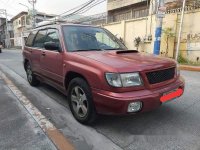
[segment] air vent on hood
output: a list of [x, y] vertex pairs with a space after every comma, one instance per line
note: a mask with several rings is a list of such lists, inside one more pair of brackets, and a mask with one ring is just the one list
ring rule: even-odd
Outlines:
[[123, 50], [121, 51], [117, 51], [116, 54], [131, 53], [138, 53], [138, 51], [136, 50]]

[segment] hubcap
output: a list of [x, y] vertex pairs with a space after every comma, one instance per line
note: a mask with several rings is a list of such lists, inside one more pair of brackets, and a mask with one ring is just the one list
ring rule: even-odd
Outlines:
[[74, 111], [78, 116], [82, 118], [86, 116], [88, 112], [88, 101], [85, 93], [81, 87], [77, 86], [73, 88], [71, 94], [71, 98], [72, 106]]
[[30, 65], [28, 65], [27, 68], [27, 77], [29, 82], [32, 82], [32, 71]]

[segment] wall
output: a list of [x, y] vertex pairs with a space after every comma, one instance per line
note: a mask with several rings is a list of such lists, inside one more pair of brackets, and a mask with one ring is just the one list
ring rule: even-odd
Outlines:
[[200, 24], [200, 11], [192, 11], [194, 12], [186, 13], [184, 19], [183, 32], [181, 40], [181, 52], [184, 57], [190, 59], [188, 60], [196, 61], [198, 57], [200, 58]]
[[[116, 23], [115, 23], [104, 25], [102, 26], [104, 27], [110, 31], [115, 35], [119, 35], [117, 36], [118, 38], [121, 37], [124, 41], [126, 46], [130, 49], [136, 49], [134, 42], [134, 39], [139, 36], [142, 40], [149, 35], [154, 35], [155, 21], [155, 16], [152, 16], [152, 22], [151, 20], [151, 16], [146, 17], [142, 18], [129, 20]], [[152, 53], [152, 47], [153, 49], [152, 41], [144, 41], [140, 44], [139, 51], [143, 51], [148, 53]]]
[[109, 12], [109, 10], [111, 10], [123, 7], [138, 3], [139, 3], [143, 1], [147, 1], [145, 0], [108, 0], [107, 8]]
[[[140, 45], [139, 50], [140, 51], [148, 53], [153, 53], [154, 41], [155, 30], [156, 24], [156, 20], [155, 15], [152, 15], [152, 17], [150, 16], [142, 18], [123, 21], [104, 25], [102, 26], [109, 30], [115, 35], [118, 34], [124, 41], [126, 45], [129, 49], [137, 49], [134, 45], [134, 39], [139, 36], [141, 39], [145, 39], [145, 37], [152, 36], [152, 41], [144, 40], [143, 41]], [[200, 21], [200, 9], [198, 10], [194, 10], [186, 12], [185, 14], [181, 39], [181, 43], [180, 52], [183, 56], [191, 61], [196, 61], [199, 56], [200, 58], [200, 27], [199, 29]], [[176, 49], [178, 33], [180, 24], [180, 13], [173, 13], [169, 14], [166, 14], [165, 18], [163, 20], [163, 29], [168, 28], [172, 28], [174, 33], [175, 33], [175, 37], [171, 37], [169, 40], [169, 52], [167, 56], [170, 57], [174, 57]], [[161, 43], [161, 52], [164, 53], [166, 52], [166, 46], [167, 48], [166, 39], [164, 33], [162, 34]]]
[[115, 35], [118, 37], [124, 37], [124, 22], [122, 21], [123, 22], [119, 22], [108, 24], [109, 25], [104, 25], [104, 27], [110, 31]]

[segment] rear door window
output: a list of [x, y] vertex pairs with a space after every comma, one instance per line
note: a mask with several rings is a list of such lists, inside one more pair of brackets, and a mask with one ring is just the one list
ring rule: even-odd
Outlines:
[[46, 35], [47, 31], [46, 29], [44, 30], [42, 30], [38, 31], [38, 32], [35, 39], [33, 46], [34, 47], [40, 48], [43, 49], [44, 47], [44, 43], [46, 39]]
[[32, 47], [33, 43], [33, 41], [37, 32], [38, 31], [34, 31], [30, 33], [27, 40], [25, 45], [29, 47]]

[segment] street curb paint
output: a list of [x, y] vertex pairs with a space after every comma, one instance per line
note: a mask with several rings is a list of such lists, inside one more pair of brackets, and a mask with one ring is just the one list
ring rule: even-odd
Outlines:
[[10, 79], [8, 79], [4, 73], [0, 71], [0, 79], [3, 79], [8, 87], [17, 98], [19, 101], [33, 118], [38, 124], [43, 131], [49, 138], [59, 150], [75, 150], [74, 146], [70, 143], [68, 139], [64, 137], [64, 135], [40, 112], [30, 101], [27, 97], [23, 95], [21, 91], [16, 87]]
[[184, 65], [180, 65], [179, 68], [181, 70], [191, 71], [195, 71], [200, 72], [200, 67], [196, 66], [190, 66]]

